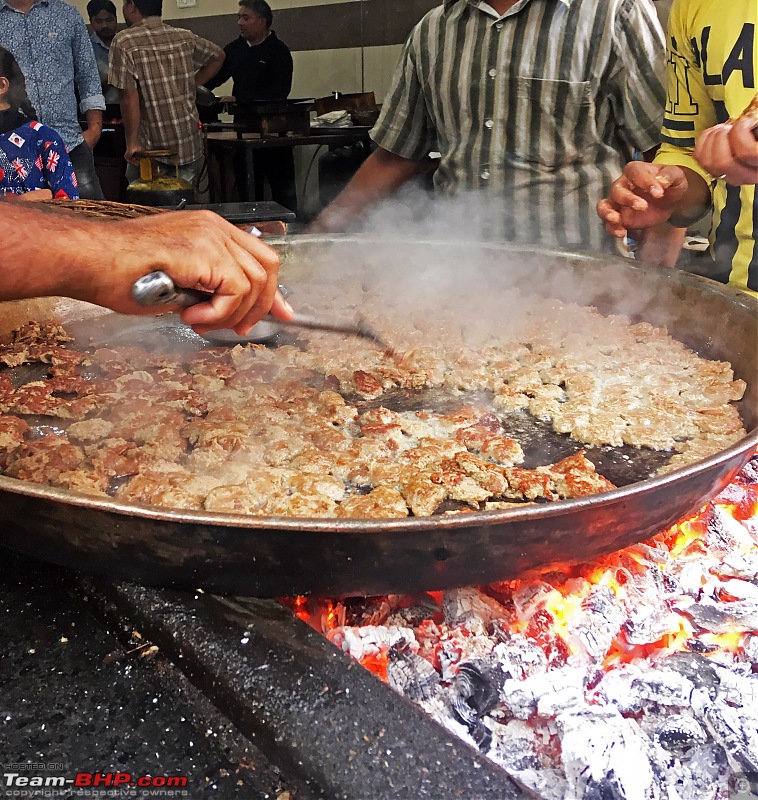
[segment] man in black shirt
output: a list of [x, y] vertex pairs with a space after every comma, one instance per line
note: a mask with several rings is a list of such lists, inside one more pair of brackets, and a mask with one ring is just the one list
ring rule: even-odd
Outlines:
[[[226, 59], [221, 70], [206, 87], [213, 89], [231, 78], [233, 82], [232, 93], [238, 104], [259, 101], [286, 99], [291, 91], [293, 63], [289, 49], [271, 29], [273, 14], [266, 0], [240, 0], [238, 18], [240, 37], [225, 46]], [[264, 177], [268, 180], [273, 200], [297, 213], [297, 200], [293, 149], [288, 147], [253, 150], [253, 167], [255, 175], [255, 197], [262, 198]], [[238, 189], [242, 199], [246, 199], [248, 191], [246, 167], [236, 158], [235, 167]], [[239, 110], [234, 121], [244, 121], [244, 112]]]

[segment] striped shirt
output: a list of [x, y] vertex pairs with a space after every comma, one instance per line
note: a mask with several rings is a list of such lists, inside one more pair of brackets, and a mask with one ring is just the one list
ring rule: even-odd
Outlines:
[[69, 151], [83, 142], [81, 126], [78, 121], [76, 92], [78, 92], [81, 111], [104, 110], [105, 104], [95, 58], [82, 16], [76, 8], [60, 0], [38, 0], [25, 15], [4, 1], [0, 0], [0, 44], [13, 53], [25, 77], [27, 93], [40, 122], [51, 127], [59, 133]]
[[714, 214], [710, 238], [715, 265], [708, 277], [758, 294], [758, 248], [755, 243], [758, 214], [754, 185], [730, 186], [723, 181], [714, 181], [694, 159], [693, 150], [697, 136], [707, 128], [741, 114], [755, 94], [758, 71], [758, 2], [754, 0], [731, 0], [727, 4], [716, 0], [678, 0], [673, 5], [669, 21], [669, 67], [668, 98], [662, 134], [663, 144], [655, 162], [680, 165], [694, 170], [713, 186]]
[[664, 100], [665, 44], [656, 13], [649, 0], [520, 0], [500, 17], [484, 0], [448, 0], [428, 13], [414, 29], [406, 43], [380, 118], [370, 134], [378, 145], [402, 157], [417, 160], [437, 149], [442, 156], [434, 178], [436, 189], [453, 193], [487, 191], [489, 209], [497, 207], [495, 236], [511, 240], [579, 248], [606, 248], [609, 241], [594, 211], [597, 200], [605, 194], [634, 149], [646, 151], [658, 143]]
[[195, 73], [224, 53], [221, 48], [189, 31], [166, 25], [159, 17], [151, 16], [130, 28], [117, 33], [111, 43], [109, 61], [109, 83], [120, 89], [138, 89], [140, 100], [140, 144], [145, 149], [167, 149], [173, 151], [180, 165], [191, 163], [203, 155], [203, 147], [199, 116], [196, 104]]

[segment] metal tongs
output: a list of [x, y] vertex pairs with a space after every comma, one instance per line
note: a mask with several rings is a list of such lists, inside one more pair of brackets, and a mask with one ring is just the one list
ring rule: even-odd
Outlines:
[[[232, 346], [243, 343], [264, 343], [272, 340], [283, 327], [316, 330], [346, 334], [369, 340], [389, 355], [393, 355], [394, 351], [360, 316], [354, 321], [334, 321], [311, 315], [297, 313], [291, 320], [283, 321], [268, 315], [251, 329], [247, 335], [241, 336], [230, 330], [211, 331], [201, 336], [213, 344]], [[165, 305], [177, 305], [185, 308], [209, 300], [211, 294], [200, 290], [177, 287], [171, 277], [163, 271], [155, 271], [135, 281], [132, 288], [132, 297], [139, 304], [146, 307]]]

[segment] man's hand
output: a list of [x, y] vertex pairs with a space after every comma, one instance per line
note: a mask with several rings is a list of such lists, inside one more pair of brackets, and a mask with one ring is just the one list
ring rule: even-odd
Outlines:
[[684, 198], [689, 186], [688, 179], [683, 169], [675, 166], [666, 166], [650, 163], [635, 161], [627, 164], [622, 175], [613, 182], [609, 196], [601, 200], [597, 205], [597, 214], [605, 221], [605, 226], [609, 233], [617, 238], [623, 238], [629, 229], [646, 229], [668, 221], [674, 212], [678, 203]]
[[50, 189], [44, 188], [46, 189], [36, 189], [16, 196], [16, 199], [21, 202], [30, 202], [47, 201], [53, 199], [53, 195]]
[[102, 131], [102, 127], [91, 126], [82, 132], [83, 139], [92, 151], [94, 149], [101, 137]]
[[135, 165], [139, 165], [139, 159], [136, 154], [143, 150], [139, 142], [133, 142], [131, 143], [127, 142], [127, 147], [124, 156], [126, 162]]
[[293, 311], [277, 291], [279, 259], [277, 252], [255, 237], [237, 228], [210, 211], [165, 213], [120, 223], [103, 223], [112, 234], [102, 243], [103, 251], [113, 253], [113, 265], [108, 269], [99, 268], [89, 275], [80, 271], [75, 279], [79, 285], [68, 286], [71, 295], [124, 313], [141, 314], [157, 312], [137, 305], [131, 296], [131, 287], [137, 279], [154, 270], [164, 270], [179, 287], [200, 289], [212, 295], [210, 300], [180, 311], [182, 319], [200, 334], [219, 328], [230, 328], [242, 336], [269, 311], [282, 320], [291, 319]]
[[711, 127], [699, 136], [694, 149], [694, 156], [700, 164], [710, 175], [734, 185], [758, 184], [758, 145], [752, 127], [756, 123], [746, 119], [732, 124], [722, 124]]

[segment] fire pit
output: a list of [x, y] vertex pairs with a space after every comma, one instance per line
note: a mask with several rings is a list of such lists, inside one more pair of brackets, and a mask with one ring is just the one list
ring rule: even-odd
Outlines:
[[641, 544], [580, 567], [555, 566], [513, 581], [440, 593], [332, 601], [292, 598], [282, 602], [383, 680], [543, 798], [687, 798], [756, 797], [758, 784], [758, 457], [732, 484], [699, 514]]

